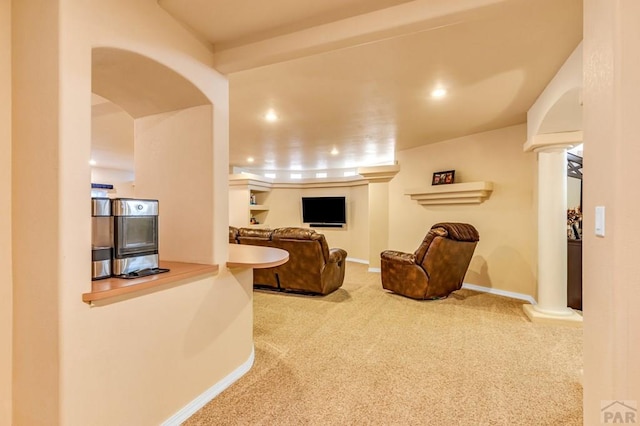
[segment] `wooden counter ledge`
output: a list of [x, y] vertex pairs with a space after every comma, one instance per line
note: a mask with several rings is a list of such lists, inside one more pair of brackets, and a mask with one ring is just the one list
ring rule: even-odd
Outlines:
[[166, 261], [160, 261], [160, 267], [171, 269], [167, 272], [133, 279], [123, 279], [114, 277], [101, 280], [92, 281], [92, 292], [82, 294], [82, 301], [88, 303], [109, 298], [128, 294], [193, 277], [216, 273], [219, 269], [219, 265], [213, 265], [190, 263]]
[[[82, 294], [83, 302], [89, 303], [141, 291], [186, 279], [209, 274], [215, 274], [219, 269], [218, 265], [213, 265], [165, 261], [160, 261], [160, 267], [171, 269], [167, 272], [133, 279], [110, 278], [101, 280], [92, 281], [92, 292]], [[232, 268], [266, 268], [278, 266], [288, 261], [290, 255], [287, 251], [275, 248], [256, 246], [229, 244], [229, 251], [227, 267]]]

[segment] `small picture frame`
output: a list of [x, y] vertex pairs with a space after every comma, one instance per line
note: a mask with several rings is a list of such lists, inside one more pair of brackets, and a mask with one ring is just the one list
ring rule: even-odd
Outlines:
[[432, 181], [432, 185], [450, 184], [454, 183], [455, 170], [451, 170], [447, 171], [442, 171], [433, 173]]

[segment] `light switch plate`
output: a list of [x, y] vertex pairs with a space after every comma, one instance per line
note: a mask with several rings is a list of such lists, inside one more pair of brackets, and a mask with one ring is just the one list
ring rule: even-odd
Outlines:
[[601, 237], [605, 236], [605, 206], [595, 206], [595, 235]]

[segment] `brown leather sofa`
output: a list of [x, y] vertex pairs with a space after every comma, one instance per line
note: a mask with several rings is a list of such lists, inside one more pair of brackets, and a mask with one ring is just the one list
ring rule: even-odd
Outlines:
[[416, 251], [412, 254], [389, 250], [381, 252], [381, 278], [383, 288], [404, 296], [416, 299], [434, 299], [445, 298], [452, 292], [461, 288], [463, 280], [469, 265], [479, 238], [478, 232], [472, 225], [463, 223], [437, 223], [431, 228]]
[[290, 227], [277, 229], [239, 228], [229, 227], [229, 243], [235, 243], [273, 247], [283, 249], [289, 252], [289, 260], [285, 264], [272, 268], [254, 269], [254, 286], [284, 291], [288, 291], [326, 295], [336, 290], [343, 284], [345, 272], [347, 251], [339, 248], [329, 249], [324, 235], [311, 229]]

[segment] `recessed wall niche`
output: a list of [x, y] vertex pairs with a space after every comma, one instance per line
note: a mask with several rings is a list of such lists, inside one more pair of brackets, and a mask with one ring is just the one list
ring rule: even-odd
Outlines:
[[[191, 81], [154, 59], [131, 51], [113, 48], [101, 47], [92, 50], [92, 155], [97, 163], [92, 174], [95, 183], [116, 183], [102, 180], [131, 177], [133, 181], [129, 189], [117, 187], [114, 196], [153, 199], [159, 200], [159, 250], [160, 260], [209, 264], [213, 262], [213, 110], [211, 102]], [[111, 164], [108, 173], [98, 176], [101, 161]]]

